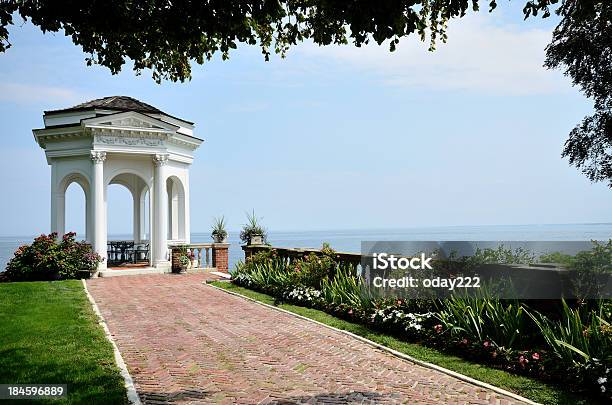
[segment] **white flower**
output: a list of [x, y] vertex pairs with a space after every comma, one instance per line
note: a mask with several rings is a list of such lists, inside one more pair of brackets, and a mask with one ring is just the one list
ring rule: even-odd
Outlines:
[[597, 379], [597, 383], [600, 385], [602, 385], [606, 383], [607, 382], [607, 378], [605, 377], [601, 377]]
[[600, 387], [601, 392], [604, 393], [606, 392], [606, 387], [602, 385]]

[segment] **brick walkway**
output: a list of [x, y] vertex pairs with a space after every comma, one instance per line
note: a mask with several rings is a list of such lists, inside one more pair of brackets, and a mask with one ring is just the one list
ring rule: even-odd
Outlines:
[[292, 404], [297, 403], [320, 404], [439, 403], [502, 404], [513, 403], [511, 399], [435, 371], [409, 363], [340, 333], [225, 293], [201, 284], [206, 276], [201, 275], [161, 275], [101, 278], [88, 281], [88, 287], [107, 322], [128, 367], [142, 401], [153, 404], [170, 402], [239, 404]]

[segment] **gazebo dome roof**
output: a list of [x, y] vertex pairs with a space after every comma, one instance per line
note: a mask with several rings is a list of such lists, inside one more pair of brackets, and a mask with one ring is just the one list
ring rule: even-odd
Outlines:
[[[103, 142], [106, 149], [112, 140], [134, 149], [134, 145], [139, 142], [148, 147], [154, 144], [166, 147], [166, 141], [187, 148], [189, 153], [197, 148], [203, 140], [194, 136], [194, 123], [189, 121], [170, 115], [149, 104], [128, 96], [110, 96], [96, 99], [78, 104], [67, 108], [45, 111], [43, 118], [44, 128], [32, 130], [40, 146], [44, 148], [52, 139], [56, 148], [60, 142], [72, 142], [67, 138], [83, 136], [90, 139], [95, 132], [94, 143]], [[116, 137], [126, 138], [117, 142]], [[152, 137], [152, 141], [145, 137]]]
[[89, 118], [129, 112], [134, 112], [146, 115], [171, 124], [193, 129], [193, 122], [168, 114], [153, 106], [129, 96], [109, 96], [88, 101], [66, 108], [44, 111], [44, 116], [45, 128], [70, 125], [79, 125], [81, 120]]
[[93, 109], [104, 109], [120, 111], [135, 111], [143, 113], [166, 114], [155, 107], [134, 98], [127, 96], [111, 96], [92, 100], [68, 108], [45, 111], [45, 114], [61, 113], [65, 112], [86, 110]]

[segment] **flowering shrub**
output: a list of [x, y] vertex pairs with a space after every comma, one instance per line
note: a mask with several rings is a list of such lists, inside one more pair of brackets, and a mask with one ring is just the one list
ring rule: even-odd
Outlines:
[[89, 244], [75, 240], [75, 233], [71, 232], [64, 235], [58, 243], [56, 232], [48, 235], [41, 235], [35, 239], [31, 245], [23, 245], [18, 248], [6, 268], [5, 276], [8, 280], [17, 281], [52, 280], [76, 278], [80, 278], [80, 271], [85, 270], [91, 271], [95, 270], [102, 259], [98, 254], [94, 252]]
[[295, 283], [314, 288], [320, 289], [322, 281], [332, 275], [333, 275], [336, 264], [331, 256], [326, 255], [320, 256], [312, 253], [307, 256], [293, 262], [294, 281]]
[[282, 296], [285, 301], [301, 304], [305, 304], [313, 306], [321, 302], [321, 291], [308, 287], [303, 287], [299, 286], [292, 289], [285, 291]]
[[239, 271], [243, 270], [248, 273], [250, 271], [257, 265], [265, 265], [269, 264], [278, 259], [279, 259], [276, 250], [271, 249], [269, 250], [263, 250], [255, 253], [250, 256], [246, 259], [244, 263], [239, 263], [237, 266], [237, 270]]
[[509, 355], [514, 355], [515, 359], [508, 361], [509, 365], [509, 368], [518, 373], [523, 374], [531, 374], [533, 375], [544, 374], [546, 368], [544, 365], [546, 360], [540, 352], [536, 351], [520, 351]]
[[256, 286], [253, 281], [251, 276], [249, 274], [240, 272], [235, 272], [232, 276], [232, 281], [236, 284], [249, 288], [250, 287], [256, 287]]
[[[301, 286], [320, 289], [323, 281], [336, 273], [337, 264], [334, 259], [335, 252], [324, 245], [323, 250], [324, 254], [318, 255], [312, 253], [304, 257], [298, 258], [291, 261], [279, 257], [276, 250], [272, 249], [260, 251], [248, 257], [246, 261], [237, 265], [234, 274], [234, 278], [237, 283], [249, 286], [254, 282], [258, 281], [259, 287], [271, 290], [289, 285], [294, 286]], [[284, 289], [280, 288], [282, 293]]]
[[404, 311], [395, 307], [385, 307], [374, 311], [370, 316], [370, 321], [375, 324], [379, 325], [388, 326], [398, 332], [402, 332], [406, 335], [414, 337], [421, 337], [425, 335], [424, 324], [434, 315], [431, 313], [418, 314]]
[[591, 366], [588, 372], [592, 375], [595, 380], [596, 386], [599, 391], [603, 394], [610, 396], [612, 389], [612, 379], [611, 368], [605, 367], [598, 359], [594, 359], [594, 360], [591, 364], [586, 367]]

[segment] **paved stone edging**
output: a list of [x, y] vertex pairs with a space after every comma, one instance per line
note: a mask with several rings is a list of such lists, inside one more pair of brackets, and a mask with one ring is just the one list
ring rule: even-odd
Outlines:
[[222, 277], [226, 279], [231, 279], [231, 275], [227, 273], [216, 271], [211, 271], [210, 273], [217, 276]]
[[106, 338], [111, 344], [113, 348], [115, 362], [120, 371], [121, 376], [123, 377], [127, 393], [128, 401], [134, 405], [142, 405], [138, 394], [136, 390], [131, 376], [119, 350], [99, 309], [92, 295], [89, 293], [85, 279], [81, 279], [87, 297], [91, 304], [93, 309], [99, 320], [99, 323], [103, 328]]
[[202, 282], [205, 286], [214, 288], [229, 294], [234, 295], [255, 303], [319, 325], [324, 327], [346, 335], [391, 354], [404, 360], [411, 362], [420, 366], [435, 370], [463, 381], [469, 383], [482, 387], [503, 395], [511, 397], [519, 401], [532, 405], [542, 405], [538, 403], [511, 392], [453, 371], [437, 365], [420, 360], [355, 334], [348, 331], [336, 328], [315, 320], [272, 305], [267, 304], [233, 291], [226, 290], [208, 283], [207, 281]]

